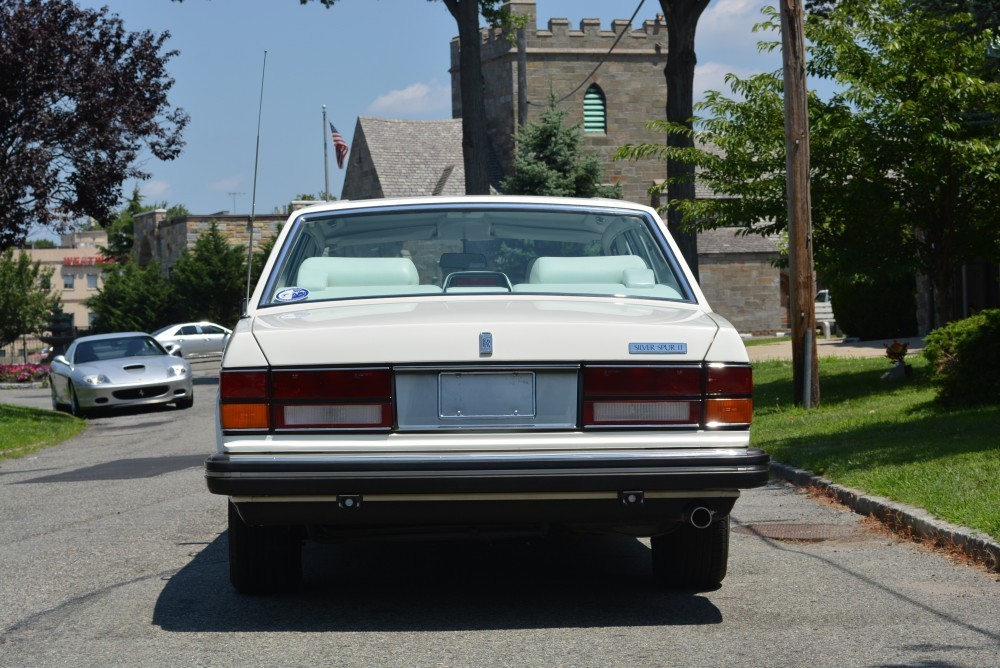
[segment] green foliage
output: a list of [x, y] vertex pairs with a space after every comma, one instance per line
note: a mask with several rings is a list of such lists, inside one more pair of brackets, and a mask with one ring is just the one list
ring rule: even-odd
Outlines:
[[924, 357], [930, 362], [934, 371], [933, 381], [936, 387], [938, 401], [950, 405], [1000, 404], [1000, 309], [989, 309], [965, 319], [950, 323], [929, 333], [925, 339]]
[[[992, 38], [988, 31], [970, 34], [952, 30], [953, 21], [910, 10], [904, 0], [875, 0], [871, 2], [825, 3], [824, 12], [809, 17], [806, 27], [810, 53], [807, 63], [811, 76], [835, 82], [840, 92], [827, 101], [812, 93], [808, 98], [815, 267], [826, 283], [845, 285], [852, 281], [875, 285], [885, 280], [904, 285], [921, 272], [931, 277], [942, 318], [948, 318], [953, 268], [973, 258], [1000, 259], [1000, 229], [995, 222], [1000, 200], [1000, 82], [988, 55]], [[704, 117], [697, 122], [697, 149], [651, 144], [621, 147], [617, 157], [631, 159], [656, 158], [689, 162], [699, 167], [699, 181], [721, 197], [679, 203], [687, 222], [702, 227], [742, 226], [750, 233], [770, 234], [787, 230], [782, 82], [778, 73], [766, 73], [743, 79], [731, 74], [726, 78], [733, 97], [711, 91], [695, 109]], [[778, 14], [772, 7], [760, 27], [778, 32]], [[650, 126], [668, 133], [689, 132], [682, 126], [658, 122]], [[835, 309], [847, 307], [842, 295], [835, 300]], [[947, 41], [947, 50], [927, 47]], [[762, 50], [776, 49], [775, 43], [763, 43]]]
[[37, 333], [44, 329], [49, 314], [58, 302], [58, 297], [52, 293], [51, 280], [54, 270], [42, 268], [40, 262], [32, 262], [26, 252], [9, 249], [0, 255], [0, 346], [5, 346], [25, 334]]
[[169, 33], [130, 32], [108, 8], [83, 8], [71, 0], [6, 0], [0, 4], [0, 142], [3, 147], [2, 187], [0, 191], [0, 250], [19, 245], [32, 225], [63, 230], [70, 218], [89, 216], [102, 222], [112, 219], [121, 193], [121, 185], [125, 180], [148, 178], [137, 158], [147, 153], [159, 160], [174, 160], [184, 147], [181, 134], [189, 119], [182, 110], [171, 108], [167, 96], [174, 83], [166, 65], [176, 53], [165, 48]]
[[186, 251], [173, 266], [170, 280], [180, 320], [209, 320], [231, 328], [239, 318], [241, 301], [245, 295], [247, 272], [245, 249], [241, 246], [231, 246], [229, 240], [219, 229], [217, 223], [212, 222], [208, 230], [201, 234], [191, 252]]
[[501, 189], [505, 194], [538, 195], [572, 197], [606, 197], [621, 198], [621, 185], [602, 186], [603, 169], [597, 156], [583, 154], [583, 139], [578, 127], [563, 127], [567, 112], [556, 108], [554, 101], [550, 101], [550, 106], [542, 112], [540, 122], [526, 124], [517, 134], [517, 151], [514, 163], [514, 173], [502, 182]]
[[47, 409], [40, 409], [4, 404], [0, 404], [0, 460], [23, 457], [45, 447], [57, 444], [75, 436], [86, 429], [87, 424], [85, 420]]
[[253, 254], [252, 258], [251, 281], [250, 292], [254, 290], [259, 280], [265, 265], [271, 253], [283, 227], [280, 223], [276, 228], [273, 235], [263, 240], [259, 246], [259, 250]]
[[750, 443], [769, 452], [774, 460], [819, 473], [837, 483], [923, 508], [938, 517], [957, 524], [978, 529], [1000, 540], [1000, 487], [996, 484], [1000, 471], [1000, 405], [948, 409], [935, 402], [926, 362], [919, 358], [912, 359], [913, 375], [907, 382], [889, 383], [880, 380], [886, 369], [886, 358], [846, 358], [824, 357], [818, 360], [824, 381], [822, 406], [811, 409], [795, 407], [792, 398], [792, 365], [790, 361], [754, 363], [754, 419]]
[[86, 300], [85, 304], [94, 313], [93, 332], [98, 333], [122, 331], [141, 331], [150, 332], [170, 322], [173, 316], [173, 302], [171, 288], [165, 278], [159, 265], [155, 262], [141, 268], [133, 262], [113, 266], [105, 271], [103, 284], [97, 295]]
[[142, 205], [142, 197], [136, 185], [124, 208], [120, 210], [116, 218], [107, 225], [108, 245], [100, 249], [103, 256], [115, 263], [121, 264], [131, 261], [134, 239], [134, 217], [145, 210]]
[[874, 273], [828, 282], [833, 300], [834, 314], [838, 325], [847, 335], [865, 340], [907, 337], [915, 335], [917, 328], [915, 313], [915, 289], [913, 280], [899, 279], [879, 274], [876, 269]]

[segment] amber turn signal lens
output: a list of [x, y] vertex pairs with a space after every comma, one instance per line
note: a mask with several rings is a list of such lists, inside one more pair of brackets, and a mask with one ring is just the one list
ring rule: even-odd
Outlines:
[[220, 423], [223, 430], [245, 429], [263, 430], [268, 428], [268, 404], [248, 403], [220, 405]]
[[739, 398], [737, 399], [707, 399], [706, 404], [706, 423], [708, 427], [739, 424], [750, 424], [752, 420], [752, 398]]

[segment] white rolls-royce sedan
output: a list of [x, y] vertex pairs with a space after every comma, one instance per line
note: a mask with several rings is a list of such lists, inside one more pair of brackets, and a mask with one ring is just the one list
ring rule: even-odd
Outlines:
[[362, 536], [540, 533], [554, 529], [650, 536], [654, 578], [668, 587], [716, 588], [726, 575], [730, 513], [742, 489], [762, 486], [768, 480], [768, 455], [748, 446], [752, 412], [752, 370], [741, 338], [729, 322], [711, 309], [655, 210], [619, 200], [484, 196], [334, 202], [296, 211], [283, 229], [222, 359], [218, 408], [217, 451], [205, 462], [208, 489], [229, 498], [230, 581], [242, 593], [264, 593], [289, 589], [300, 581], [302, 542]]

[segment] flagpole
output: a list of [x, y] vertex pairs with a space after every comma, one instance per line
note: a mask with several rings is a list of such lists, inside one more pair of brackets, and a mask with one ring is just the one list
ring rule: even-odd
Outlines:
[[325, 184], [324, 197], [325, 201], [330, 201], [329, 190], [329, 172], [328, 163], [327, 140], [327, 128], [326, 105], [322, 105], [323, 113], [322, 111], [323, 117], [322, 126], [324, 142], [324, 164]]

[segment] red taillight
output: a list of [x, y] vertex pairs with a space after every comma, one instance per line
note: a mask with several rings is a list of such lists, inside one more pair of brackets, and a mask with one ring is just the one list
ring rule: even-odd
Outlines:
[[708, 364], [706, 368], [706, 380], [705, 425], [710, 428], [717, 427], [747, 425], [751, 424], [753, 404], [752, 399], [753, 384], [751, 366], [745, 365]]
[[260, 370], [247, 371], [225, 370], [220, 373], [220, 425], [223, 430], [265, 430], [269, 428], [269, 419], [267, 379], [267, 372]]
[[752, 371], [749, 365], [710, 364], [706, 366], [698, 365], [650, 366], [600, 366], [586, 367], [583, 372], [583, 427], [634, 426], [667, 426], [700, 425], [704, 427], [748, 426], [752, 417]]
[[220, 423], [223, 430], [316, 429], [389, 429], [393, 424], [391, 371], [387, 368], [373, 369], [321, 369], [261, 371], [222, 371], [220, 375]]
[[584, 381], [586, 393], [590, 395], [609, 397], [677, 396], [681, 395], [696, 396], [701, 393], [701, 368], [696, 366], [678, 367], [663, 367], [608, 366], [604, 367], [586, 367]]
[[276, 429], [375, 428], [390, 428], [393, 422], [392, 407], [392, 377], [389, 368], [373, 369], [295, 370], [275, 371], [272, 376], [274, 405], [274, 421]]
[[700, 421], [701, 368], [697, 366], [600, 366], [585, 368], [583, 376], [583, 426], [650, 425], [672, 425], [695, 424]]

